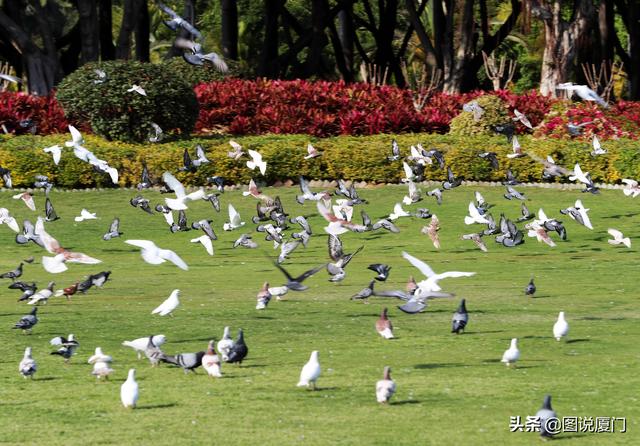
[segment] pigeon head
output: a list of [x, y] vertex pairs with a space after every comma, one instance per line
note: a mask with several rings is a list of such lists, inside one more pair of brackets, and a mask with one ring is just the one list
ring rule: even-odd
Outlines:
[[462, 298], [457, 311], [460, 313], [465, 313], [467, 312], [466, 307], [466, 299]]
[[215, 340], [210, 340], [208, 345], [207, 354], [208, 355], [212, 355], [216, 354], [215, 349]]
[[384, 307], [383, 309], [380, 317], [384, 320], [388, 319], [387, 312], [388, 314], [388, 310], [387, 307]]
[[384, 368], [383, 375], [383, 379], [387, 380], [391, 380], [391, 369], [389, 366], [385, 366]]

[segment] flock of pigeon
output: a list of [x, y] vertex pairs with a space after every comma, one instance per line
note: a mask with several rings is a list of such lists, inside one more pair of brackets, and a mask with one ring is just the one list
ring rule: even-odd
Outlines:
[[[319, 238], [304, 215], [293, 216], [286, 212], [279, 197], [272, 198], [263, 193], [252, 178], [243, 196], [256, 199], [256, 214], [251, 220], [256, 230], [280, 253], [273, 263], [283, 276], [283, 283], [275, 287], [266, 282], [256, 294], [256, 310], [265, 310], [274, 296], [278, 301], [290, 291], [302, 292], [308, 288], [303, 282], [323, 270], [327, 271], [330, 283], [345, 280], [347, 266], [363, 247], [346, 254], [340, 236], [346, 232], [363, 233], [373, 231], [400, 232], [394, 222], [402, 217], [429, 220], [422, 230], [439, 250], [439, 217], [425, 208], [408, 211], [403, 208], [426, 199], [417, 184], [423, 180], [426, 168], [447, 169], [447, 178], [441, 186], [426, 193], [439, 205], [445, 200], [447, 192], [463, 183], [446, 164], [445, 155], [436, 149], [425, 150], [419, 144], [410, 148], [410, 155], [403, 159], [399, 145], [393, 140], [389, 163], [401, 162], [408, 193], [393, 208], [389, 215], [374, 222], [364, 209], [359, 211], [360, 219], [355, 219], [355, 207], [366, 203], [353, 185], [340, 180], [334, 194], [327, 190], [313, 191], [305, 178], [300, 178], [300, 194], [296, 196], [297, 203], [314, 202], [318, 212], [326, 221], [328, 261], [301, 273], [292, 274], [283, 265], [297, 249], [306, 247], [311, 238]], [[203, 246], [208, 255], [214, 255], [214, 243], [217, 239], [212, 219], [203, 219], [188, 225], [186, 212], [193, 201], [208, 201], [215, 212], [221, 212], [220, 198], [224, 191], [225, 180], [219, 176], [206, 179], [217, 190], [208, 194], [203, 186], [190, 193], [171, 172], [165, 172], [159, 182], [154, 181], [144, 165], [138, 195], [129, 200], [131, 205], [150, 215], [162, 214], [171, 233], [195, 230], [202, 234], [190, 242]], [[554, 248], [553, 232], [562, 240], [567, 239], [567, 229], [561, 220], [547, 217], [544, 209], [532, 214], [526, 206], [524, 194], [515, 188], [520, 182], [509, 169], [504, 182], [506, 187], [505, 200], [521, 200], [521, 216], [514, 221], [501, 214], [498, 223], [490, 213], [491, 206], [477, 191], [469, 204], [464, 223], [475, 230], [460, 237], [472, 241], [482, 251], [488, 250], [484, 237], [494, 236], [497, 245], [509, 248], [525, 243], [525, 234]], [[122, 343], [148, 358], [152, 366], [167, 363], [180, 367], [187, 373], [201, 367], [212, 377], [222, 377], [221, 362], [241, 364], [249, 352], [242, 328], [233, 340], [228, 326], [217, 343], [212, 340], [204, 351], [168, 355], [161, 349], [167, 339], [158, 333]], [[371, 264], [367, 268], [376, 274], [366, 287], [350, 298], [366, 302], [374, 297], [398, 299], [400, 311], [410, 314], [424, 312], [430, 298], [452, 298], [454, 294], [443, 290], [441, 283], [444, 279], [474, 276], [474, 272], [448, 271], [436, 273], [426, 262], [404, 251], [401, 256], [422, 274], [417, 281], [411, 276], [404, 290], [378, 290], [376, 284], [386, 282], [392, 266], [384, 264]], [[20, 244], [34, 243], [53, 255], [42, 257], [42, 265], [48, 273], [55, 274], [67, 270], [69, 263], [98, 264], [100, 260], [85, 254], [67, 250], [46, 230], [45, 224], [59, 219], [48, 194], [53, 185], [45, 176], [38, 175], [34, 186], [45, 190], [45, 217], [37, 217], [35, 224], [25, 219], [21, 227], [6, 208], [0, 208], [0, 222], [16, 232], [16, 242]], [[38, 306], [55, 297], [70, 297], [77, 293], [85, 293], [92, 287], [102, 287], [109, 279], [111, 271], [103, 271], [62, 289], [54, 290], [55, 282], [40, 290], [35, 283], [20, 282], [25, 263], [21, 263], [15, 270], [2, 274], [0, 278], [12, 280], [10, 288], [22, 291], [20, 300], [34, 306], [30, 313], [19, 320], [14, 327], [29, 333], [38, 323]], [[152, 240], [129, 240], [123, 242], [139, 248], [143, 261], [155, 265], [167, 262], [187, 271], [189, 266], [176, 252], [157, 246]], [[118, 172], [83, 146], [84, 139], [78, 130], [70, 126], [71, 140], [65, 144], [76, 156], [117, 182]], [[549, 157], [542, 161], [544, 178], [564, 176], [585, 186], [584, 193], [599, 194], [598, 189], [578, 163], [571, 170], [558, 165]], [[256, 249], [258, 245], [250, 232], [243, 232], [246, 223], [232, 204], [228, 203], [228, 220], [222, 226], [222, 230], [240, 232], [233, 248]], [[265, 174], [268, 164], [257, 150], [245, 150], [238, 144], [231, 140], [228, 157], [244, 165], [256, 173]], [[314, 388], [321, 374], [318, 350], [313, 352], [301, 371], [298, 386]], [[53, 355], [60, 355], [68, 362], [76, 353], [80, 343], [73, 334], [52, 338]], [[98, 347], [88, 361], [98, 379], [109, 377], [113, 370], [110, 366], [112, 358]], [[122, 405], [135, 408], [139, 395], [135, 370], [131, 369], [121, 389]], [[579, 224], [593, 230], [588, 211], [580, 199], [559, 212]], [[389, 367], [384, 367], [383, 377], [376, 385], [376, 400], [381, 403], [388, 403], [396, 389]], [[194, 159], [186, 149], [179, 171], [193, 172], [210, 162], [203, 147], [197, 145]], [[469, 321], [466, 300], [462, 299], [452, 318], [451, 333], [462, 334]], [[517, 141], [513, 122], [496, 127], [497, 132], [506, 135], [513, 148], [512, 159], [528, 156]], [[171, 317], [180, 304], [180, 289], [176, 289], [151, 314]], [[383, 339], [394, 339], [392, 322], [385, 307], [375, 325], [376, 330]], [[18, 368], [22, 377], [33, 377], [37, 370], [31, 347], [27, 347]], [[154, 206], [142, 194], [144, 190], [159, 185], [161, 192], [174, 195]], [[520, 357], [517, 338], [513, 338], [501, 361], [508, 366], [514, 366]], [[551, 331], [558, 342], [568, 335], [569, 327], [562, 310]], [[102, 238], [106, 241], [121, 238], [120, 220], [115, 218]], [[631, 240], [612, 227], [610, 243], [630, 247]], [[640, 194], [637, 181], [625, 179], [624, 194], [632, 198]], [[37, 209], [32, 194], [26, 192], [13, 196], [33, 211]], [[492, 151], [477, 154], [495, 169], [499, 168], [499, 157]], [[482, 120], [482, 108], [475, 101], [465, 105], [464, 110]], [[43, 149], [58, 163], [64, 148], [55, 146]], [[78, 222], [95, 219], [97, 215], [84, 208], [74, 220]], [[310, 160], [323, 155], [309, 143], [305, 159]], [[525, 289], [525, 295], [534, 296], [536, 289], [533, 277]], [[10, 170], [1, 169], [5, 187], [11, 187]], [[531, 127], [526, 117], [516, 111], [514, 120]], [[552, 411], [548, 395], [542, 410]], [[593, 157], [606, 153], [598, 143], [600, 152], [594, 149]]]

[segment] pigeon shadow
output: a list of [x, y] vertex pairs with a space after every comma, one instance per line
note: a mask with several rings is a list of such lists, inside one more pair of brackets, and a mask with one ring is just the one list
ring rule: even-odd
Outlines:
[[472, 332], [464, 331], [463, 334], [486, 334], [501, 333], [505, 331], [503, 330], [496, 330], [492, 331], [480, 331], [476, 332], [470, 331]]
[[172, 343], [177, 343], [198, 342], [208, 342], [213, 339], [216, 339], [216, 337], [209, 337], [207, 338], [201, 338], [187, 339], [172, 341]]
[[553, 436], [553, 441], [566, 440], [585, 437], [588, 434], [584, 433], [576, 433], [568, 434], [568, 435], [563, 433], [562, 435], [558, 436], [559, 435]]
[[582, 338], [580, 339], [571, 339], [566, 341], [567, 344], [583, 342], [588, 342], [592, 341], [590, 339]]
[[34, 381], [40, 382], [43, 381], [52, 381], [57, 380], [60, 378], [58, 377], [43, 377], [41, 378], [34, 378]]
[[464, 366], [464, 364], [458, 363], [431, 363], [427, 364], [418, 364], [414, 366], [414, 368], [419, 369], [436, 369], [441, 368], [456, 367], [460, 367]]
[[330, 391], [337, 390], [340, 388], [336, 386], [331, 386], [333, 387], [317, 387], [314, 389], [309, 389], [309, 391], [317, 392]]
[[239, 365], [239, 369], [255, 368], [260, 367], [265, 367], [265, 365], [263, 364], [253, 364], [249, 365]]
[[548, 339], [552, 337], [550, 336], [541, 336], [533, 335], [530, 335], [526, 336], [522, 336], [521, 339]]
[[628, 213], [626, 214], [620, 214], [605, 216], [604, 216], [600, 218], [613, 219], [618, 219], [622, 217], [632, 217], [640, 214], [640, 213]]
[[255, 319], [272, 320], [276, 318], [269, 316], [257, 316], [253, 318]]
[[395, 401], [388, 404], [395, 406], [398, 405], [404, 405], [419, 404], [422, 402], [418, 400], [404, 400], [402, 401]]
[[165, 403], [163, 404], [157, 404], [140, 406], [136, 406], [136, 410], [160, 409], [167, 408], [176, 407], [178, 403]]
[[495, 359], [494, 358], [490, 359], [482, 360], [482, 363], [498, 363], [503, 362], [499, 359]]

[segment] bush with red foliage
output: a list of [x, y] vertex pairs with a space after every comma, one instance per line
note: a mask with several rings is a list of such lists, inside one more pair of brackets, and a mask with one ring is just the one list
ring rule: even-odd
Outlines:
[[55, 98], [55, 93], [48, 96], [37, 96], [19, 92], [0, 92], [0, 128], [2, 132], [6, 131], [15, 134], [22, 134], [32, 132], [43, 135], [47, 134], [63, 132], [67, 131], [67, 122], [62, 109]]

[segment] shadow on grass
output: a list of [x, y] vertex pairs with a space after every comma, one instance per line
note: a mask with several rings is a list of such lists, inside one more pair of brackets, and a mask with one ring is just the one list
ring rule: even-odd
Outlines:
[[419, 404], [422, 402], [418, 400], [405, 400], [401, 401], [395, 401], [388, 404], [393, 406], [400, 405], [404, 405]]
[[178, 404], [176, 403], [166, 403], [162, 404], [146, 405], [136, 407], [136, 410], [142, 410], [157, 409], [170, 408], [178, 406]]
[[505, 331], [503, 330], [494, 330], [492, 331], [475, 331], [477, 332], [471, 331], [464, 331], [463, 334], [467, 334], [471, 335], [472, 334], [488, 334], [501, 333]]
[[414, 368], [419, 369], [435, 369], [442, 368], [457, 367], [461, 367], [465, 366], [465, 364], [459, 363], [431, 363], [427, 364], [418, 364], [414, 366]]
[[50, 376], [48, 377], [36, 378], [32, 379], [37, 382], [48, 381], [52, 381], [60, 379], [59, 377], [54, 377]]
[[589, 339], [584, 338], [580, 339], [571, 339], [566, 341], [567, 344], [583, 342], [588, 342], [592, 341]]
[[578, 438], [586, 437], [588, 435], [585, 433], [573, 433], [571, 434], [563, 434], [554, 436], [553, 439], [554, 442], [560, 440], [568, 440]]
[[215, 337], [209, 337], [205, 338], [200, 338], [184, 339], [173, 341], [171, 342], [174, 343], [178, 343], [197, 342], [208, 342], [213, 339], [215, 339]]

